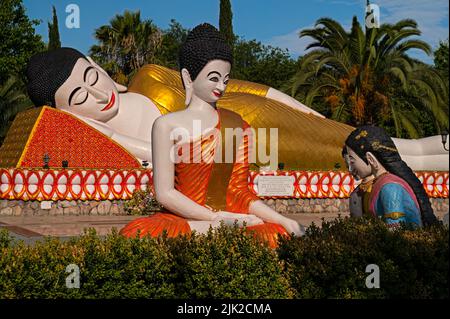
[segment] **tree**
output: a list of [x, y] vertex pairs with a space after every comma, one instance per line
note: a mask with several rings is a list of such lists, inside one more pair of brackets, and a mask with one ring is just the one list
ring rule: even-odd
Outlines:
[[364, 32], [355, 16], [349, 33], [339, 23], [329, 18], [320, 18], [314, 28], [303, 30], [299, 37], [311, 37], [314, 41], [306, 49], [314, 49], [302, 58], [299, 71], [291, 81], [289, 89], [292, 96], [302, 97], [305, 104], [314, 107], [318, 99], [324, 101], [328, 108], [328, 116], [352, 125], [375, 124], [394, 129], [393, 133], [398, 137], [406, 136], [417, 137], [423, 134], [420, 124], [420, 114], [428, 113], [433, 119], [435, 131], [439, 131], [439, 126], [448, 124], [447, 105], [448, 91], [442, 78], [433, 68], [409, 57], [407, 53], [410, 49], [418, 49], [430, 55], [431, 47], [421, 40], [409, 38], [421, 34], [416, 22], [410, 19], [402, 20], [394, 24], [384, 24], [377, 28], [366, 28]]
[[434, 51], [434, 64], [436, 69], [441, 72], [441, 73], [446, 79], [448, 84], [449, 76], [448, 78], [449, 66], [449, 44], [448, 39], [444, 41], [440, 41], [439, 47]]
[[238, 39], [235, 44], [234, 49], [234, 63], [232, 71], [232, 78], [250, 81], [267, 85], [277, 89], [279, 88], [294, 75], [296, 69], [296, 62], [290, 56], [287, 50], [283, 50], [276, 47], [262, 45], [261, 42], [254, 40], [247, 41], [243, 39]]
[[1, 145], [12, 122], [16, 114], [28, 108], [32, 107], [32, 103], [24, 92], [25, 91], [23, 82], [19, 78], [15, 76], [11, 76], [4, 84], [0, 85], [0, 145]]
[[220, 0], [219, 29], [221, 33], [225, 38], [226, 42], [232, 47], [235, 41], [235, 37], [233, 32], [232, 19], [232, 12], [230, 0]]
[[156, 63], [170, 68], [178, 70], [179, 68], [178, 61], [179, 51], [181, 46], [185, 41], [189, 32], [189, 29], [186, 29], [179, 23], [176, 20], [172, 19], [168, 30], [163, 31], [162, 42], [159, 50], [156, 55]]
[[26, 89], [24, 84], [25, 78], [25, 68], [31, 56], [46, 49], [40, 36], [36, 35], [34, 27], [39, 24], [39, 20], [30, 20], [26, 14], [23, 4], [21, 0], [2, 0], [0, 3], [0, 144], [1, 144], [16, 114], [32, 105], [26, 94]]
[[30, 57], [36, 53], [44, 50], [45, 46], [40, 36], [35, 33], [34, 26], [39, 25], [39, 20], [30, 20], [26, 14], [25, 9], [21, 0], [0, 0], [0, 84], [4, 83], [10, 76], [14, 74], [18, 75], [21, 79], [25, 79], [25, 69]]
[[155, 26], [151, 20], [141, 20], [140, 11], [133, 12], [125, 11], [123, 15], [117, 15], [111, 20], [109, 25], [104, 25], [95, 30], [95, 37], [100, 43], [91, 47], [90, 54], [94, 60], [95, 60], [110, 73], [113, 79], [122, 84], [127, 84], [129, 78], [142, 66], [149, 63], [154, 63], [156, 59], [155, 56], [161, 45], [162, 37], [162, 33], [157, 26]]
[[[434, 66], [435, 68], [441, 75], [445, 80], [446, 88], [448, 93], [449, 83], [449, 44], [448, 39], [444, 41], [440, 41], [439, 46], [434, 52]], [[446, 128], [443, 124], [440, 128], [440, 131], [447, 130], [448, 132], [448, 123]]]
[[49, 37], [48, 50], [51, 50], [56, 49], [61, 47], [60, 35], [59, 34], [58, 20], [56, 12], [55, 6], [53, 6], [53, 23], [48, 22], [48, 31]]

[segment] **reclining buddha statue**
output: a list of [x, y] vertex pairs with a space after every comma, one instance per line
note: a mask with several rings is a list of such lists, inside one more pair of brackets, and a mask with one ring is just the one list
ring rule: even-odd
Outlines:
[[138, 159], [144, 161], [151, 161], [151, 136], [150, 132], [151, 126], [155, 119], [161, 115], [158, 109], [152, 101], [144, 95], [128, 92], [126, 87], [113, 81], [106, 72], [89, 57], [72, 48], [61, 48], [51, 51], [40, 53], [32, 57], [27, 67], [28, 93], [35, 105], [39, 106], [46, 105], [56, 108], [72, 115], [99, 131], [122, 146]]
[[[31, 99], [37, 107], [21, 113], [15, 119], [0, 150], [0, 167], [41, 167], [43, 155], [47, 152], [50, 157], [49, 167], [61, 167], [61, 162], [67, 160], [70, 167], [111, 168], [139, 168], [143, 161], [152, 163], [151, 140], [151, 125], [159, 116], [184, 109], [185, 93], [179, 72], [157, 65], [144, 65], [133, 77], [128, 87], [115, 83], [102, 68], [89, 57], [72, 48], [61, 48], [32, 56], [27, 66], [28, 92]], [[224, 94], [217, 102], [217, 106], [237, 113], [256, 130], [260, 128], [278, 128], [278, 161], [283, 163], [285, 169], [302, 170], [331, 170], [345, 167], [341, 155], [341, 148], [352, 127], [326, 118], [286, 94], [264, 85], [245, 81], [230, 79]], [[441, 147], [440, 135], [419, 140], [393, 139], [403, 159], [415, 170], [448, 170], [448, 153]], [[255, 138], [255, 148], [259, 150], [260, 146], [270, 148], [264, 137], [257, 134]], [[265, 166], [264, 161], [257, 157], [256, 166]]]
[[[184, 109], [185, 93], [179, 72], [155, 65], [147, 65], [141, 68], [133, 78], [128, 88], [113, 81], [104, 70], [89, 57], [72, 48], [61, 48], [32, 56], [28, 64], [27, 71], [29, 96], [36, 106], [51, 106], [46, 111], [62, 111], [81, 127], [88, 126], [102, 133], [109, 142], [116, 144], [140, 163], [146, 161], [152, 164], [151, 140], [151, 127], [156, 118], [162, 115]], [[340, 147], [352, 127], [325, 118], [320, 114], [278, 90], [260, 84], [230, 79], [226, 91], [217, 103], [219, 107], [233, 111], [241, 115], [254, 129], [263, 128], [277, 128], [279, 140], [278, 147], [278, 159], [285, 164], [286, 169], [309, 169], [313, 170], [334, 169], [337, 163], [341, 166]], [[28, 146], [2, 157], [2, 166], [30, 167], [37, 164], [32, 161], [24, 161], [28, 157], [23, 155]], [[55, 148], [50, 155], [51, 163], [58, 164], [58, 159], [67, 159], [70, 164], [85, 165], [87, 159], [81, 162], [71, 158], [82, 155], [75, 148], [72, 153], [66, 149], [63, 154], [56, 153], [62, 148]], [[265, 165], [258, 157], [256, 165], [261, 166]], [[40, 132], [41, 135], [52, 135], [51, 132]], [[67, 130], [80, 131], [78, 128], [67, 128]], [[260, 137], [256, 136], [255, 141], [258, 146]], [[72, 135], [68, 139], [72, 140], [76, 138]], [[73, 145], [67, 142], [66, 148]], [[25, 135], [23, 131], [16, 135]], [[85, 147], [90, 146], [83, 141]]]

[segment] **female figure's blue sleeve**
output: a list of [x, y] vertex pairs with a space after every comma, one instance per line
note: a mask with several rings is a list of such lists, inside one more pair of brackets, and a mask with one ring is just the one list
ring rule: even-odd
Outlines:
[[388, 226], [393, 227], [398, 226], [402, 222], [414, 225], [420, 227], [422, 226], [420, 215], [420, 211], [411, 196], [402, 185], [395, 183], [388, 183], [382, 187], [376, 203], [376, 207], [377, 215], [383, 218]]

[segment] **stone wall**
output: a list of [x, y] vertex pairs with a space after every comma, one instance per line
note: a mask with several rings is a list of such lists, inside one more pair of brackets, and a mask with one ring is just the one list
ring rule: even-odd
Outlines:
[[349, 203], [348, 199], [275, 199], [264, 200], [265, 203], [280, 213], [323, 213], [328, 212], [332, 213], [345, 212], [349, 212]]
[[[125, 200], [85, 201], [66, 201], [46, 202], [52, 206], [48, 209], [41, 208], [41, 202], [35, 201], [7, 200], [0, 200], [0, 216], [45, 216], [49, 215], [53, 216], [62, 215], [60, 216], [79, 215], [125, 215], [124, 204]], [[348, 199], [271, 199], [263, 201], [280, 213], [336, 213], [341, 212], [346, 214], [349, 210]], [[432, 206], [436, 213], [447, 213], [449, 209], [449, 198], [431, 198]]]
[[[276, 200], [270, 199], [268, 200], [264, 200], [266, 204], [281, 213], [328, 213], [349, 212], [349, 199], [278, 199]], [[449, 210], [449, 198], [430, 198], [431, 205], [435, 213], [447, 213]]]
[[64, 201], [46, 202], [46, 203], [51, 204], [49, 209], [42, 209], [41, 202], [45, 206], [45, 202], [14, 200], [0, 200], [0, 216], [57, 216], [59, 215], [63, 216], [94, 215], [125, 215], [124, 204], [124, 200], [86, 201], [79, 200], [75, 201]]

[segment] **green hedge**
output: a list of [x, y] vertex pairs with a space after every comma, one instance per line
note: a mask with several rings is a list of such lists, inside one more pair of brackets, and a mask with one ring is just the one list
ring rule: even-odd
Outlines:
[[[251, 238], [243, 234], [242, 229], [223, 227], [216, 232], [203, 236], [180, 237], [175, 239], [163, 238], [126, 239], [114, 231], [104, 239], [99, 238], [92, 230], [80, 237], [67, 242], [51, 239], [26, 246], [23, 242], [14, 243], [4, 231], [0, 238], [0, 298], [186, 298], [190, 297], [219, 298], [287, 298], [291, 296], [287, 280], [283, 275], [282, 265], [276, 256], [276, 252], [267, 247], [258, 244]], [[77, 264], [80, 269], [80, 289], [66, 289], [66, 266], [70, 264]]]
[[[81, 237], [63, 242], [56, 239], [50, 239], [30, 245], [12, 240], [5, 230], [0, 232], [0, 298], [448, 298], [449, 252], [449, 227], [440, 226], [422, 230], [405, 230], [389, 231], [382, 222], [372, 218], [346, 219], [323, 223], [322, 228], [311, 226], [304, 237], [281, 241], [279, 249], [273, 250], [257, 242], [240, 229], [233, 227], [223, 227], [206, 235], [195, 235], [173, 239], [165, 238], [126, 239], [114, 232], [102, 239], [91, 230]], [[80, 289], [66, 289], [66, 267], [71, 263], [80, 267]], [[377, 264], [380, 269], [380, 289], [369, 289], [364, 285], [368, 275], [365, 271], [368, 264]]]
[[[279, 258], [285, 261], [287, 266], [286, 272], [291, 286], [295, 292], [295, 298], [432, 298], [449, 298], [449, 230], [447, 226], [439, 225], [427, 229], [413, 230], [404, 228], [395, 231], [389, 230], [381, 220], [369, 218], [339, 220], [323, 224], [321, 229], [313, 226], [308, 228], [305, 237], [288, 241], [284, 240], [278, 250]], [[375, 263], [380, 270], [380, 289], [370, 289], [366, 288], [366, 277], [371, 273], [366, 273], [366, 266]]]

